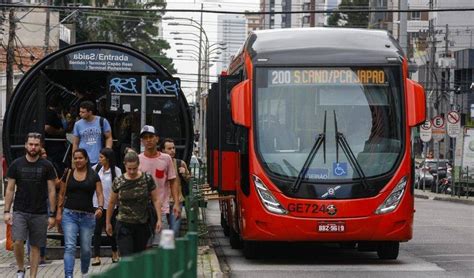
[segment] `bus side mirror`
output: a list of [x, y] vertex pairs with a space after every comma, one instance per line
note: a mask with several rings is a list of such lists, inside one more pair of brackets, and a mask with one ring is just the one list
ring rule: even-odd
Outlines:
[[412, 80], [407, 79], [406, 83], [407, 95], [407, 108], [408, 122], [410, 127], [417, 126], [425, 122], [426, 118], [426, 100], [424, 88], [418, 83]]
[[246, 80], [239, 83], [232, 88], [231, 93], [231, 109], [232, 119], [235, 124], [243, 126], [249, 128], [251, 123], [251, 118], [250, 95], [251, 97], [250, 90], [250, 80]]

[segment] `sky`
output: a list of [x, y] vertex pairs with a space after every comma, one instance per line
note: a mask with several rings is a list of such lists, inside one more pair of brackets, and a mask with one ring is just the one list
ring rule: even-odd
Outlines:
[[[178, 58], [177, 49], [184, 49], [187, 51], [197, 51], [197, 47], [199, 39], [199, 32], [198, 28], [187, 26], [180, 26], [168, 25], [169, 22], [176, 22], [190, 24], [190, 20], [163, 20], [163, 38], [170, 43], [171, 49], [167, 51], [167, 56], [173, 58], [175, 66], [178, 72], [178, 76], [182, 81], [182, 89], [189, 102], [193, 102], [196, 89], [198, 68], [197, 63], [193, 58]], [[203, 3], [204, 10], [241, 11], [259, 11], [260, 0], [208, 0], [204, 1], [196, 0], [167, 0], [167, 9], [194, 9], [199, 10], [201, 7], [201, 3]], [[203, 13], [203, 27], [209, 39], [210, 44], [217, 42], [217, 18], [218, 14]], [[163, 17], [177, 17], [190, 18], [196, 21], [200, 22], [200, 13], [174, 13], [168, 12]], [[181, 37], [188, 40], [183, 43], [195, 44], [195, 47], [175, 44], [184, 41], [172, 39], [175, 37]], [[213, 65], [210, 71], [211, 81], [217, 79], [211, 77], [216, 76], [216, 65]], [[170, 32], [192, 33], [194, 34], [186, 34], [176, 35], [170, 34]]]

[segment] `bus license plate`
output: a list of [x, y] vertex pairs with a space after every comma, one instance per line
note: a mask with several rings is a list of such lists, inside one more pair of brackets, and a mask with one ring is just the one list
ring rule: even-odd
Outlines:
[[346, 228], [345, 226], [345, 222], [341, 221], [333, 222], [329, 222], [321, 221], [323, 222], [318, 222], [318, 232], [325, 233], [341, 233], [345, 232]]

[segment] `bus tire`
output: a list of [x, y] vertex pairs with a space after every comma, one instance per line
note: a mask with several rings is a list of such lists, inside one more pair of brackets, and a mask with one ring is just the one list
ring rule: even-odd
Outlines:
[[393, 260], [397, 259], [399, 252], [399, 247], [400, 243], [398, 242], [384, 242], [380, 243], [377, 249], [377, 253], [379, 258], [385, 260]]
[[244, 239], [243, 244], [243, 253], [245, 258], [250, 260], [259, 258], [259, 250], [257, 242], [253, 241], [245, 241]]
[[240, 237], [239, 233], [237, 233], [232, 227], [229, 232], [229, 238], [230, 244], [232, 249], [241, 249], [242, 247], [242, 241]]

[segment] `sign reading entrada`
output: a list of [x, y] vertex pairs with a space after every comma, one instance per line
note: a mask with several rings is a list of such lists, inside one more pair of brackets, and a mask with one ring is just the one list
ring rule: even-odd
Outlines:
[[70, 69], [76, 70], [95, 71], [103, 71], [126, 72], [148, 72], [153, 71], [151, 68], [140, 60], [126, 53], [112, 50], [98, 49], [90, 49], [74, 52], [68, 55], [68, 62]]

